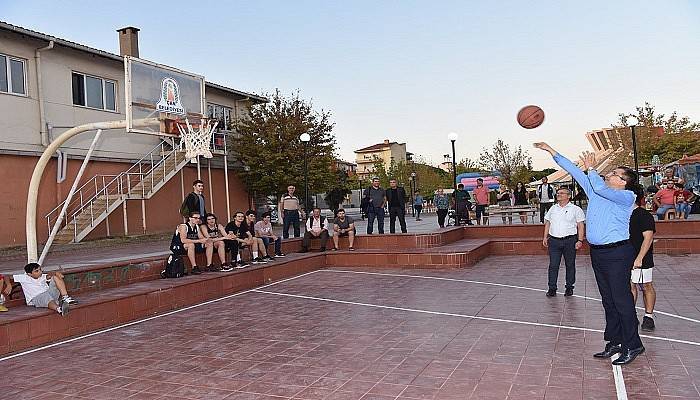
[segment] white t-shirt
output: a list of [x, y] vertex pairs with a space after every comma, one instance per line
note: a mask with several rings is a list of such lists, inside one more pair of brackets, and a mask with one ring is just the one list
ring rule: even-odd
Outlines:
[[558, 203], [553, 205], [546, 213], [544, 219], [550, 222], [549, 235], [560, 238], [577, 234], [577, 223], [585, 221], [585, 215], [582, 209], [570, 202], [563, 207], [561, 207]]
[[36, 296], [48, 290], [49, 286], [47, 280], [47, 274], [42, 274], [40, 278], [35, 279], [29, 275], [25, 274], [17, 274], [13, 276], [14, 282], [20, 283], [25, 297], [26, 303], [29, 304], [32, 299]]

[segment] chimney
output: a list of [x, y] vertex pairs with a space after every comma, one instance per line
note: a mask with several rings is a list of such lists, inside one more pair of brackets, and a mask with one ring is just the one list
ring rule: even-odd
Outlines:
[[390, 142], [388, 139], [385, 139], [384, 142], [384, 144], [388, 145]]
[[139, 28], [129, 26], [117, 30], [119, 35], [120, 55], [123, 56], [128, 56], [139, 57], [138, 36]]

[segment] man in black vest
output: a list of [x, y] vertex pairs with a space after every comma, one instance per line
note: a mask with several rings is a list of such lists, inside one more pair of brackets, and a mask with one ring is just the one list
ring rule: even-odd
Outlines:
[[307, 252], [312, 239], [321, 239], [321, 244], [320, 249], [322, 252], [326, 250], [326, 244], [329, 238], [328, 229], [327, 229], [325, 217], [320, 215], [321, 209], [317, 207], [313, 209], [312, 215], [308, 219], [306, 223], [306, 231], [303, 238], [302, 245], [302, 252]]
[[390, 188], [386, 190], [386, 197], [388, 202], [390, 219], [390, 233], [395, 233], [395, 226], [396, 218], [398, 217], [402, 233], [407, 233], [405, 218], [405, 212], [406, 194], [404, 188], [397, 186], [397, 180], [392, 178], [389, 182]]
[[542, 183], [538, 186], [536, 191], [540, 206], [540, 222], [544, 224], [544, 217], [547, 212], [552, 206], [555, 200], [554, 188], [548, 183], [548, 179], [546, 176], [541, 179]]

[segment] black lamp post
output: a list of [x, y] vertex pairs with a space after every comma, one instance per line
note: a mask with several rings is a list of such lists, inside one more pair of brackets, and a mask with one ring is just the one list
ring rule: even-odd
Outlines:
[[248, 198], [247, 200], [248, 204], [248, 208], [251, 208], [251, 197], [252, 197], [250, 192], [251, 190], [249, 183], [249, 177], [250, 167], [246, 165], [245, 167], [244, 165], [245, 177], [245, 184], [248, 194]]
[[629, 124], [631, 129], [632, 145], [633, 149], [634, 169], [636, 173], [639, 181], [639, 175], [638, 156], [637, 152], [636, 131], [636, 126], [638, 122], [637, 118], [631, 115], [628, 119], [628, 126]]
[[304, 146], [304, 186], [305, 190], [304, 207], [304, 211], [308, 216], [308, 200], [309, 196], [308, 189], [308, 167], [307, 162], [308, 144], [310, 140], [310, 136], [307, 132], [300, 135], [300, 139]]
[[415, 216], [415, 196], [416, 186], [415, 182], [416, 174], [415, 172], [412, 172], [410, 176], [411, 192], [411, 197], [412, 205], [411, 203], [412, 216], [416, 217]]
[[[452, 162], [453, 184], [453, 195], [455, 198], [455, 208], [457, 207], [457, 203], [456, 192], [457, 188], [456, 173], [456, 162], [455, 143], [458, 137], [457, 133], [453, 132], [448, 134], [448, 138], [451, 142], [452, 148]], [[459, 213], [456, 213], [457, 215], [455, 219], [455, 226], [458, 226], [460, 222], [459, 219]]]

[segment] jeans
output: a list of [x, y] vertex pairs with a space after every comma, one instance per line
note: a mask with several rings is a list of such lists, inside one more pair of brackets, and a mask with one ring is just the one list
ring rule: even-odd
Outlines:
[[543, 223], [544, 223], [544, 217], [547, 212], [551, 207], [554, 203], [550, 203], [540, 203], [540, 222]]
[[682, 218], [680, 217], [687, 219], [691, 210], [691, 205], [688, 203], [678, 203], [676, 206], [677, 218]]
[[423, 206], [421, 205], [414, 205], [414, 207], [416, 215], [416, 219], [420, 219], [420, 216], [422, 209]]
[[375, 207], [369, 206], [367, 209], [368, 222], [367, 227], [367, 234], [373, 234], [373, 227], [374, 221], [376, 218], [377, 222], [378, 230], [379, 234], [384, 234], [384, 224], [385, 212], [383, 207]]
[[289, 229], [291, 225], [293, 225], [294, 231], [294, 237], [300, 237], [300, 227], [299, 210], [283, 210], [283, 239], [289, 239]]
[[482, 217], [486, 215], [486, 205], [478, 204], [475, 206], [476, 219], [480, 224], [481, 222]]
[[566, 289], [573, 289], [575, 282], [575, 267], [576, 251], [575, 247], [577, 240], [577, 234], [573, 236], [561, 239], [549, 236], [548, 241], [548, 251], [550, 260], [549, 264], [548, 279], [548, 289], [556, 291], [560, 264], [563, 254], [566, 268]]
[[621, 343], [624, 349], [632, 349], [639, 348], [642, 344], [638, 331], [638, 320], [632, 294], [630, 289], [631, 271], [636, 252], [630, 243], [613, 248], [599, 249], [591, 248], [590, 255], [594, 273], [601, 296], [605, 314], [606, 324], [604, 334], [604, 339], [615, 344]]
[[402, 233], [407, 233], [405, 218], [405, 211], [404, 207], [389, 207], [390, 223], [390, 233], [395, 233], [395, 226], [396, 218], [398, 217]]
[[667, 205], [662, 205], [657, 208], [656, 212], [658, 219], [659, 220], [663, 220], [665, 215], [665, 212], [670, 209], [674, 209], [674, 205], [672, 204], [665, 204]]
[[445, 220], [448, 213], [448, 209], [437, 209], [437, 211], [438, 223], [441, 228], [444, 227], [445, 223]]
[[[281, 254], [281, 239], [282, 238], [278, 237], [277, 238], [274, 242], [275, 248], [275, 254], [277, 255]], [[267, 248], [272, 241], [272, 238], [268, 237], [261, 237], [266, 248], [267, 250]]]

